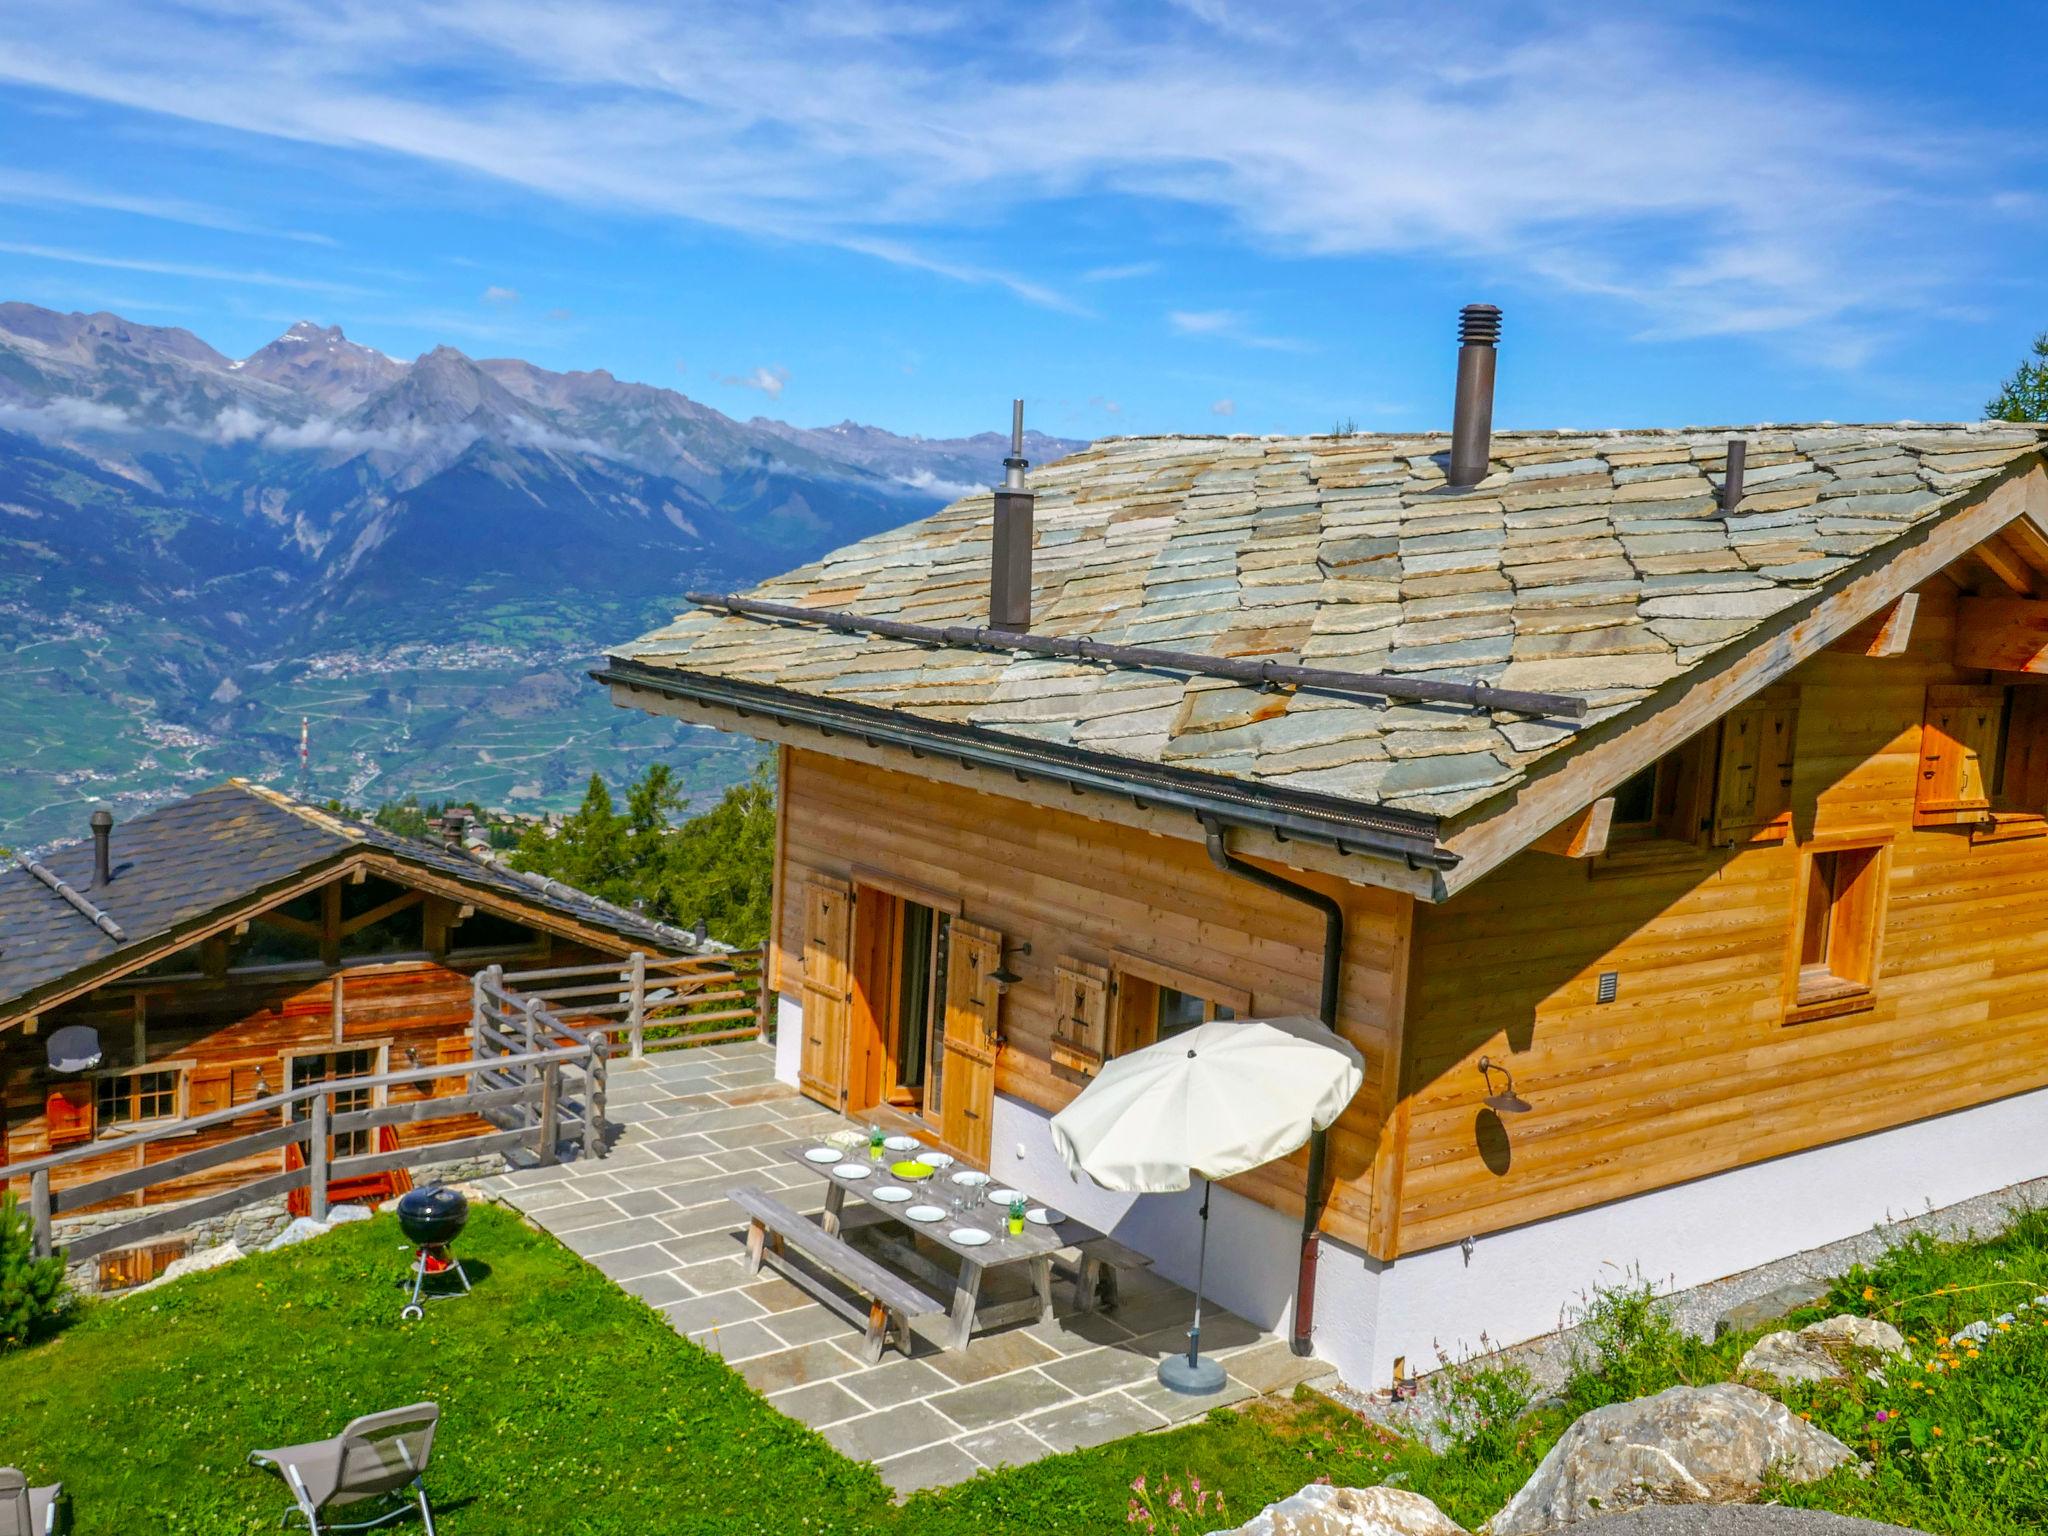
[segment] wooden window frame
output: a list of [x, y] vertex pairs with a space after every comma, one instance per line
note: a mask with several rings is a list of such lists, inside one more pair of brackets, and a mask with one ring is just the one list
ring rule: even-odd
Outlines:
[[[1783, 1021], [1792, 1024], [1868, 1010], [1878, 1002], [1888, 910], [1894, 834], [1888, 829], [1872, 829], [1817, 837], [1800, 848], [1793, 888], [1783, 984]], [[1829, 955], [1832, 960], [1839, 933], [1831, 927], [1844, 921], [1844, 910], [1856, 924], [1845, 975], [1834, 969], [1817, 977], [1804, 959], [1809, 921], [1808, 905], [1816, 859], [1859, 854], [1868, 856], [1857, 873], [1854, 892], [1838, 892], [1830, 909]]]
[[1119, 951], [1112, 957], [1108, 1056], [1126, 1055], [1156, 1041], [1156, 989], [1166, 988], [1200, 998], [1206, 1003], [1205, 1018], [1214, 1019], [1217, 1008], [1229, 1008], [1237, 1019], [1254, 1017], [1252, 994], [1200, 974], [1165, 965], [1144, 956]]
[[[170, 1125], [187, 1117], [191, 1075], [195, 1062], [187, 1058], [143, 1063], [125, 1067], [91, 1072], [93, 1124], [92, 1141], [105, 1140]], [[106, 1082], [164, 1073], [173, 1075], [174, 1110], [168, 1115], [110, 1121], [99, 1112], [100, 1084]]]

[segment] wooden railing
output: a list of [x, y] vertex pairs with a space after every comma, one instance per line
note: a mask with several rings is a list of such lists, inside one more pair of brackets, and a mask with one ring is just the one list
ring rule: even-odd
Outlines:
[[584, 1030], [626, 1047], [629, 1055], [757, 1037], [762, 1031], [762, 950], [757, 949], [655, 960], [637, 951], [624, 961], [502, 974], [494, 984], [523, 1000], [533, 999], [577, 1020]]
[[[309, 1190], [309, 1214], [326, 1219], [331, 1184], [417, 1165], [527, 1148], [544, 1164], [557, 1161], [563, 1131], [574, 1128], [584, 1156], [603, 1155], [602, 1087], [605, 1046], [563, 1026], [537, 1005], [533, 1012], [536, 1032], [570, 1039], [535, 1051], [493, 1049], [466, 1061], [321, 1082], [11, 1166], [9, 1179], [28, 1178], [36, 1251], [46, 1255], [54, 1248], [53, 1218], [248, 1159], [296, 1146], [301, 1165], [246, 1180], [224, 1191], [175, 1204], [67, 1242], [66, 1252], [73, 1263], [298, 1189]], [[488, 1133], [340, 1158], [331, 1156], [333, 1135], [469, 1114], [501, 1127]], [[151, 1147], [257, 1117], [273, 1117], [277, 1122], [232, 1139], [148, 1162]], [[70, 1166], [126, 1152], [139, 1154], [143, 1165], [55, 1189], [52, 1176]], [[336, 1113], [336, 1096], [395, 1087], [424, 1087], [428, 1096]], [[466, 1080], [464, 1093], [436, 1096], [432, 1087], [454, 1076]], [[581, 1088], [581, 1113], [565, 1115], [565, 1086]], [[581, 1081], [565, 1084], [565, 1072]]]

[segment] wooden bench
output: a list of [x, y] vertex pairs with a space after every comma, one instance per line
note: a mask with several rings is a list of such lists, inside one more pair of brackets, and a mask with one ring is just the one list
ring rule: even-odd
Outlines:
[[[837, 1236], [828, 1233], [799, 1213], [754, 1189], [730, 1191], [727, 1198], [748, 1216], [747, 1273], [756, 1275], [765, 1261], [827, 1307], [865, 1329], [862, 1358], [870, 1364], [879, 1360], [892, 1330], [899, 1350], [907, 1357], [912, 1352], [909, 1319], [943, 1313], [947, 1307]], [[867, 1302], [865, 1313], [857, 1302], [846, 1298], [789, 1258], [791, 1248], [859, 1293]]]
[[1062, 1254], [1054, 1262], [1062, 1276], [1074, 1282], [1076, 1312], [1093, 1312], [1098, 1305], [1113, 1309], [1119, 1302], [1118, 1273], [1125, 1268], [1144, 1269], [1151, 1267], [1152, 1258], [1106, 1236], [1080, 1241], [1071, 1251], [1078, 1256], [1070, 1263]]

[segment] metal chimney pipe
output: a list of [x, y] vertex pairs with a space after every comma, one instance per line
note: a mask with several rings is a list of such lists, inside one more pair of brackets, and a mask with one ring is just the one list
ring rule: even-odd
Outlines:
[[1747, 443], [1745, 439], [1733, 438], [1727, 442], [1725, 469], [1720, 502], [1721, 513], [1724, 517], [1734, 513], [1743, 495]]
[[1500, 333], [1500, 310], [1494, 305], [1472, 304], [1461, 310], [1458, 363], [1448, 484], [1457, 488], [1476, 484], [1488, 474], [1497, 349]]
[[1030, 627], [1035, 495], [1026, 487], [1024, 472], [1029, 464], [1023, 455], [1023, 399], [1013, 400], [1010, 454], [1004, 459], [1005, 482], [994, 491], [989, 628], [1026, 633]]
[[110, 840], [114, 819], [110, 811], [100, 807], [91, 814], [90, 823], [95, 846], [94, 852], [95, 856], [93, 886], [100, 889], [111, 883], [111, 863]]

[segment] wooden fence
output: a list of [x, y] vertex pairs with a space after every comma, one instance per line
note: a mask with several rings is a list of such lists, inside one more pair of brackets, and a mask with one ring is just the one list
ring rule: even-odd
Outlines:
[[499, 986], [577, 1018], [583, 1028], [625, 1048], [633, 1059], [648, 1053], [755, 1037], [762, 1032], [762, 949], [694, 955], [662, 960], [635, 951], [626, 961], [508, 973], [497, 980]]

